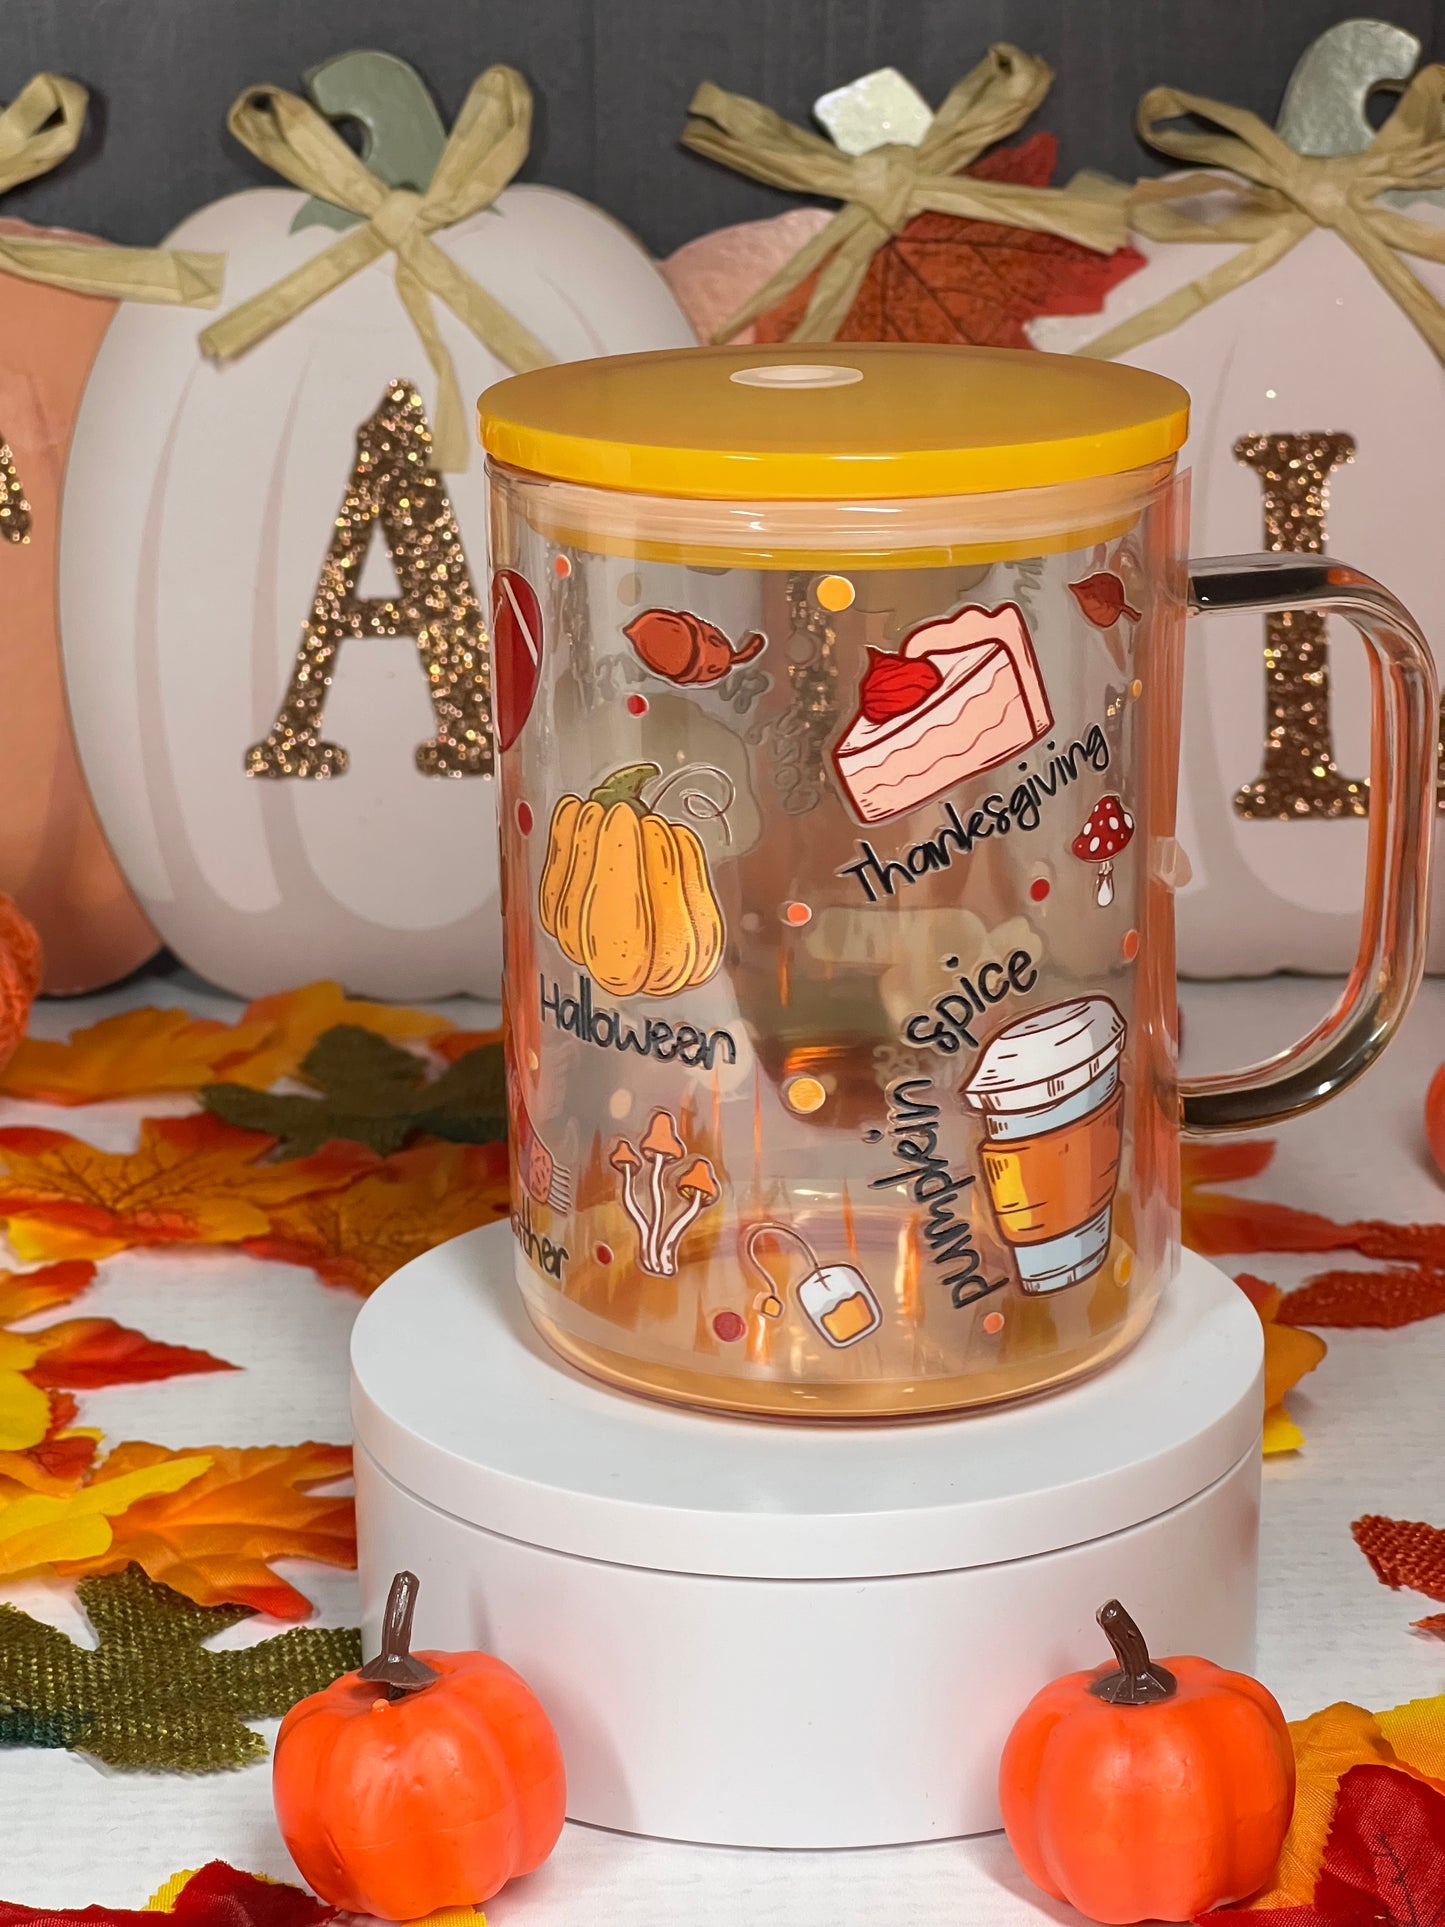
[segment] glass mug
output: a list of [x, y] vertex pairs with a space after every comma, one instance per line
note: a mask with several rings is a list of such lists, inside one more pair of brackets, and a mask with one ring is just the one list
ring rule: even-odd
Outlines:
[[[1325, 556], [1253, 556], [1186, 564], [1187, 488], [1174, 471], [1189, 404], [1174, 383], [1110, 363], [1007, 351], [851, 345], [672, 352], [550, 368], [499, 383], [480, 405], [490, 463], [494, 708], [499, 767], [516, 1275], [532, 1320], [562, 1356], [619, 1387], [724, 1411], [818, 1420], [938, 1414], [1037, 1392], [1102, 1366], [1138, 1338], [1179, 1259], [1178, 1133], [1268, 1125], [1325, 1099], [1356, 1076], [1385, 1044], [1418, 984], [1434, 768], [1435, 680], [1430, 654], [1406, 611], [1374, 581]], [[1367, 897], [1359, 961], [1338, 1006], [1312, 1034], [1271, 1062], [1229, 1076], [1178, 1079], [1172, 890], [1186, 873], [1174, 838], [1184, 620], [1192, 610], [1330, 609], [1361, 630], [1373, 662], [1374, 741]]]

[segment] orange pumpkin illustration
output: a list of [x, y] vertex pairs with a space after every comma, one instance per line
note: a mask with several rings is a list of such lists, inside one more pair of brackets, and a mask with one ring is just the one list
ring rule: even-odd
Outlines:
[[585, 969], [599, 986], [614, 996], [667, 996], [704, 984], [719, 968], [725, 927], [700, 840], [688, 825], [669, 819], [642, 801], [641, 790], [661, 773], [657, 764], [641, 763], [614, 771], [585, 798], [566, 793], [559, 799], [552, 816], [538, 898], [539, 921], [570, 961]]
[[390, 1588], [380, 1657], [294, 1706], [282, 1722], [273, 1761], [273, 1800], [280, 1830], [299, 1871], [322, 1898], [342, 1910], [399, 1921], [417, 1919], [440, 1908], [472, 1906], [492, 1897], [512, 1878], [532, 1871], [548, 1857], [560, 1834], [565, 1812], [565, 1776], [560, 1747], [546, 1714], [524, 1681], [501, 1661], [482, 1653], [410, 1652], [410, 1633], [418, 1583], [411, 1573], [400, 1573]]

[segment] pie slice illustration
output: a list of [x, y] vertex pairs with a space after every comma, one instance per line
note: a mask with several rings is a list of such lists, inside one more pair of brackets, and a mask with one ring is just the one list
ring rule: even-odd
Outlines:
[[831, 752], [839, 783], [856, 816], [868, 824], [918, 808], [950, 788], [1028, 749], [1052, 728], [1052, 713], [1022, 611], [1011, 602], [992, 609], [971, 606], [951, 616], [923, 623], [907, 634], [897, 655], [872, 650], [859, 690], [859, 710]]

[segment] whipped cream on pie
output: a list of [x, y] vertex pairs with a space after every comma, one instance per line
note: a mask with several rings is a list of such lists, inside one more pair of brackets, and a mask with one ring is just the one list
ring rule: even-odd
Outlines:
[[[975, 607], [920, 625], [907, 635], [896, 658], [873, 656], [859, 692], [859, 710], [832, 752], [840, 786], [859, 819], [871, 823], [913, 810], [961, 782], [1015, 756], [1039, 741], [1052, 726], [1052, 714], [1023, 614], [1016, 604], [1006, 603], [993, 610]], [[932, 673], [912, 680], [898, 673], [902, 662], [924, 663]], [[900, 710], [895, 692], [901, 688], [906, 700], [916, 685], [918, 698]]]

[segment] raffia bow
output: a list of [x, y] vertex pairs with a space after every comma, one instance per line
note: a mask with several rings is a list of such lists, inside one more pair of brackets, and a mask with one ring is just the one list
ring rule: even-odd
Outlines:
[[390, 188], [370, 171], [314, 106], [288, 92], [267, 88], [246, 90], [227, 115], [230, 130], [259, 160], [308, 193], [362, 216], [364, 221], [275, 283], [219, 318], [200, 337], [203, 350], [219, 362], [233, 359], [263, 340], [311, 304], [388, 252], [396, 255], [396, 291], [421, 341], [439, 388], [433, 445], [437, 469], [454, 472], [467, 466], [470, 437], [453, 363], [437, 328], [431, 297], [442, 300], [489, 350], [516, 372], [548, 365], [554, 359], [527, 329], [456, 264], [431, 237], [489, 206], [517, 172], [529, 150], [532, 99], [524, 77], [502, 64], [479, 75], [464, 102], [426, 192]]
[[692, 99], [683, 145], [764, 183], [845, 203], [830, 222], [717, 331], [714, 340], [727, 341], [822, 267], [805, 313], [790, 338], [797, 341], [831, 341], [847, 316], [875, 253], [918, 213], [931, 211], [1059, 235], [1099, 253], [1111, 253], [1128, 240], [1123, 195], [1094, 188], [1039, 188], [979, 180], [960, 173], [979, 154], [1019, 128], [1037, 108], [1053, 81], [1049, 65], [1007, 44], [998, 44], [949, 92], [920, 145], [888, 144], [856, 157], [754, 101], [703, 82]]
[[[4, 235], [0, 237], [0, 271], [82, 294], [179, 306], [214, 306], [219, 298], [224, 268], [222, 255], [179, 250], [131, 248], [34, 236]], [[0, 193], [49, 172], [76, 149], [89, 103], [86, 89], [69, 78], [45, 72], [31, 78], [0, 115]]]
[[[1330, 228], [1357, 254], [1426, 340], [1438, 358], [1445, 362], [1445, 309], [1400, 257], [1405, 254], [1445, 263], [1445, 230], [1379, 204], [1379, 197], [1393, 190], [1428, 190], [1445, 186], [1445, 66], [1435, 65], [1420, 70], [1368, 147], [1355, 155], [1301, 156], [1251, 112], [1170, 88], [1153, 88], [1141, 100], [1136, 121], [1141, 137], [1157, 150], [1198, 167], [1227, 169], [1236, 181], [1204, 172], [1138, 183], [1130, 198], [1130, 223], [1140, 233], [1163, 242], [1243, 242], [1238, 254], [1081, 348], [1082, 355], [1110, 359], [1176, 327], [1202, 308], [1269, 269], [1316, 227]], [[1233, 190], [1235, 204], [1214, 218], [1186, 215], [1175, 203], [1223, 189]], [[1195, 134], [1162, 125], [1185, 114], [1213, 124], [1220, 132]]]

